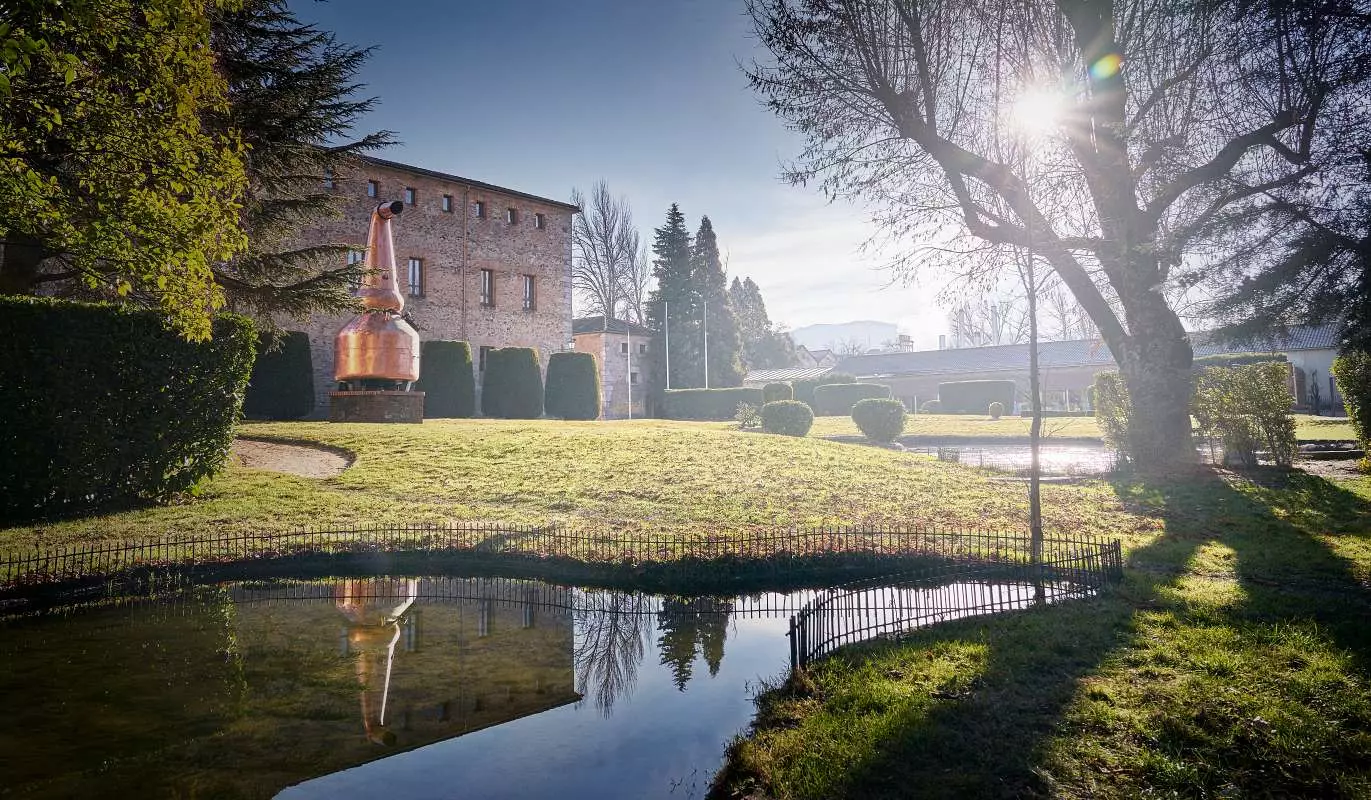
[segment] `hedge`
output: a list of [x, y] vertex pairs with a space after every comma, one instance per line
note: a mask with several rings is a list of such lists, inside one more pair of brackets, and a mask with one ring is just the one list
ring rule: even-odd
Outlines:
[[813, 406], [814, 400], [814, 392], [817, 386], [857, 382], [855, 376], [842, 373], [830, 373], [821, 377], [797, 380], [792, 383], [793, 399], [806, 403]]
[[1297, 448], [1295, 423], [1290, 413], [1294, 402], [1289, 390], [1289, 366], [1285, 363], [1268, 361], [1229, 367], [1211, 367], [1201, 370], [1196, 377], [1191, 409], [1202, 437], [1222, 445], [1225, 463], [1237, 463], [1250, 469], [1258, 466], [1258, 451], [1264, 448], [1278, 466], [1288, 467], [1293, 463]]
[[889, 386], [877, 384], [845, 383], [825, 385], [815, 388], [812, 406], [816, 415], [826, 416], [835, 415], [849, 415], [857, 401], [872, 398], [889, 398], [892, 394]]
[[1131, 451], [1129, 439], [1131, 404], [1126, 384], [1121, 374], [1117, 372], [1101, 372], [1096, 375], [1092, 397], [1098, 424], [1105, 443], [1118, 453], [1127, 455]]
[[793, 389], [788, 383], [774, 382], [765, 384], [762, 388], [765, 402], [774, 402], [794, 399]]
[[852, 418], [857, 426], [867, 438], [873, 441], [887, 443], [896, 439], [903, 431], [906, 419], [906, 411], [902, 402], [894, 399], [870, 398], [858, 401], [853, 407]]
[[598, 366], [593, 354], [582, 352], [560, 352], [550, 355], [547, 372], [544, 407], [548, 415], [570, 420], [593, 420], [599, 418], [601, 411], [601, 390]]
[[510, 347], [492, 349], [487, 353], [485, 374], [482, 389], [482, 413], [488, 417], [511, 419], [535, 419], [542, 416], [544, 396], [543, 382], [537, 350], [530, 348]]
[[767, 433], [801, 437], [806, 436], [812, 426], [814, 415], [810, 407], [802, 402], [790, 400], [768, 402], [761, 409], [762, 430]]
[[269, 351], [267, 342], [259, 338], [256, 345], [257, 355], [247, 387], [242, 410], [244, 416], [251, 419], [278, 420], [294, 420], [307, 416], [313, 411], [315, 404], [313, 370], [310, 342], [307, 333], [292, 330], [284, 334], [277, 343], [276, 349]]
[[1199, 357], [1195, 357], [1192, 362], [1192, 368], [1195, 372], [1208, 367], [1230, 367], [1272, 362], [1285, 363], [1289, 360], [1285, 354], [1261, 353], [1250, 353], [1226, 353]]
[[467, 341], [432, 340], [421, 343], [420, 378], [415, 385], [415, 391], [424, 391], [424, 418], [467, 418], [475, 416], [476, 397], [471, 347]]
[[979, 380], [941, 383], [937, 386], [941, 413], [987, 414], [991, 402], [1000, 402], [1006, 408], [1013, 408], [1016, 391], [1015, 381], [1005, 380]]
[[763, 390], [758, 388], [739, 387], [735, 388], [666, 390], [664, 401], [664, 415], [666, 419], [685, 420], [730, 420], [735, 418], [739, 404], [746, 404], [759, 407], [764, 405]]
[[251, 320], [234, 314], [215, 317], [210, 342], [189, 342], [170, 330], [158, 312], [116, 305], [77, 303], [46, 298], [0, 297], [0, 356], [6, 371], [0, 404], [0, 517], [22, 519], [139, 502], [164, 502], [197, 490], [225, 465], [255, 355], [256, 333]]
[[1332, 364], [1332, 370], [1355, 434], [1364, 449], [1371, 449], [1371, 353], [1350, 350], [1339, 355]]
[[928, 400], [921, 404], [918, 410], [919, 413], [934, 414], [942, 413], [941, 409], [941, 405], [938, 400]]

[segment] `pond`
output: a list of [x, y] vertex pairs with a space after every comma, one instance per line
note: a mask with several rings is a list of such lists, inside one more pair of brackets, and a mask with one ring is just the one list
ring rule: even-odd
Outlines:
[[[906, 448], [911, 452], [934, 456], [939, 459], [997, 471], [1026, 472], [1031, 464], [1031, 448], [1025, 444], [990, 444], [950, 445], [938, 446], [915, 446]], [[1101, 444], [1085, 443], [1063, 444], [1046, 442], [1040, 446], [1039, 462], [1042, 473], [1048, 475], [1084, 475], [1105, 473], [1115, 468], [1117, 461], [1116, 454]]]
[[[730, 597], [680, 597], [608, 591], [505, 578], [379, 577], [359, 579], [225, 583], [188, 589], [169, 597], [106, 600], [0, 620], [0, 690], [10, 701], [0, 743], [7, 764], [4, 794], [29, 797], [128, 796], [325, 798], [379, 796], [391, 798], [702, 797], [730, 740], [748, 726], [761, 682], [782, 680], [790, 666], [789, 618], [815, 591]], [[952, 608], [1007, 585], [965, 582], [919, 590], [921, 601]], [[875, 600], [844, 613], [856, 621], [889, 605], [908, 614], [909, 592], [868, 592]], [[889, 632], [899, 615], [885, 609], [882, 623], [865, 630]]]

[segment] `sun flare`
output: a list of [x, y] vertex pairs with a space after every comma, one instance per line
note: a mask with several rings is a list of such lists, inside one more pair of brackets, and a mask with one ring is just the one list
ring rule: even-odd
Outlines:
[[1020, 95], [1010, 108], [1010, 123], [1022, 133], [1035, 137], [1048, 135], [1055, 131], [1065, 110], [1065, 100], [1060, 92], [1041, 89], [1031, 89]]

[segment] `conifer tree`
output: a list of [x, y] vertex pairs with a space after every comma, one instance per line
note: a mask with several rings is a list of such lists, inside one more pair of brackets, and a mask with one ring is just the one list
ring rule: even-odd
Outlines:
[[[743, 372], [740, 356], [741, 344], [737, 323], [729, 298], [727, 279], [721, 259], [716, 236], [709, 218], [703, 215], [692, 249], [692, 287], [707, 302], [708, 336], [708, 385], [711, 389], [741, 386]], [[704, 340], [702, 336], [700, 345], [703, 350]], [[704, 385], [703, 374], [700, 385]]]
[[742, 358], [745, 370], [778, 369], [794, 366], [796, 358], [794, 344], [788, 333], [772, 325], [758, 285], [749, 277], [742, 280], [734, 277], [729, 292], [742, 342]]
[[[668, 210], [663, 226], [655, 229], [652, 249], [654, 254], [653, 273], [657, 285], [648, 298], [647, 325], [653, 332], [652, 352], [658, 356], [654, 360], [652, 389], [657, 390], [666, 387], [666, 344], [669, 337], [671, 378], [669, 384], [673, 388], [699, 387], [703, 385], [696, 376], [702, 374], [702, 363], [697, 351], [690, 343], [700, 338], [700, 300], [691, 287], [691, 238], [683, 215], [675, 203]], [[670, 336], [666, 337], [668, 321]]]

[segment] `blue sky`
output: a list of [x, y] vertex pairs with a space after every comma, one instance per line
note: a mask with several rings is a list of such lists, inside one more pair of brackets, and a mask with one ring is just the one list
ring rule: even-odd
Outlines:
[[321, 3], [296, 1], [292, 6], [300, 16], [338, 34], [344, 42], [378, 47], [361, 78], [382, 102], [362, 125], [396, 131], [403, 144], [384, 153], [385, 157], [556, 198], [605, 178], [614, 193], [628, 196], [643, 235], [649, 239], [671, 202], [678, 202], [694, 229], [702, 213], [711, 216], [732, 275], [750, 275], [759, 283], [773, 319], [793, 326], [871, 318], [899, 323], [922, 346], [933, 346], [946, 324], [928, 289], [893, 287], [878, 258], [858, 252], [872, 232], [865, 210], [843, 203], [829, 205], [815, 189], [787, 186], [777, 179], [782, 163], [798, 152], [802, 142], [756, 101], [738, 64], [753, 59], [757, 48], [741, 0], [632, 0], [445, 2], [398, 0], [383, 4], [343, 0]]

